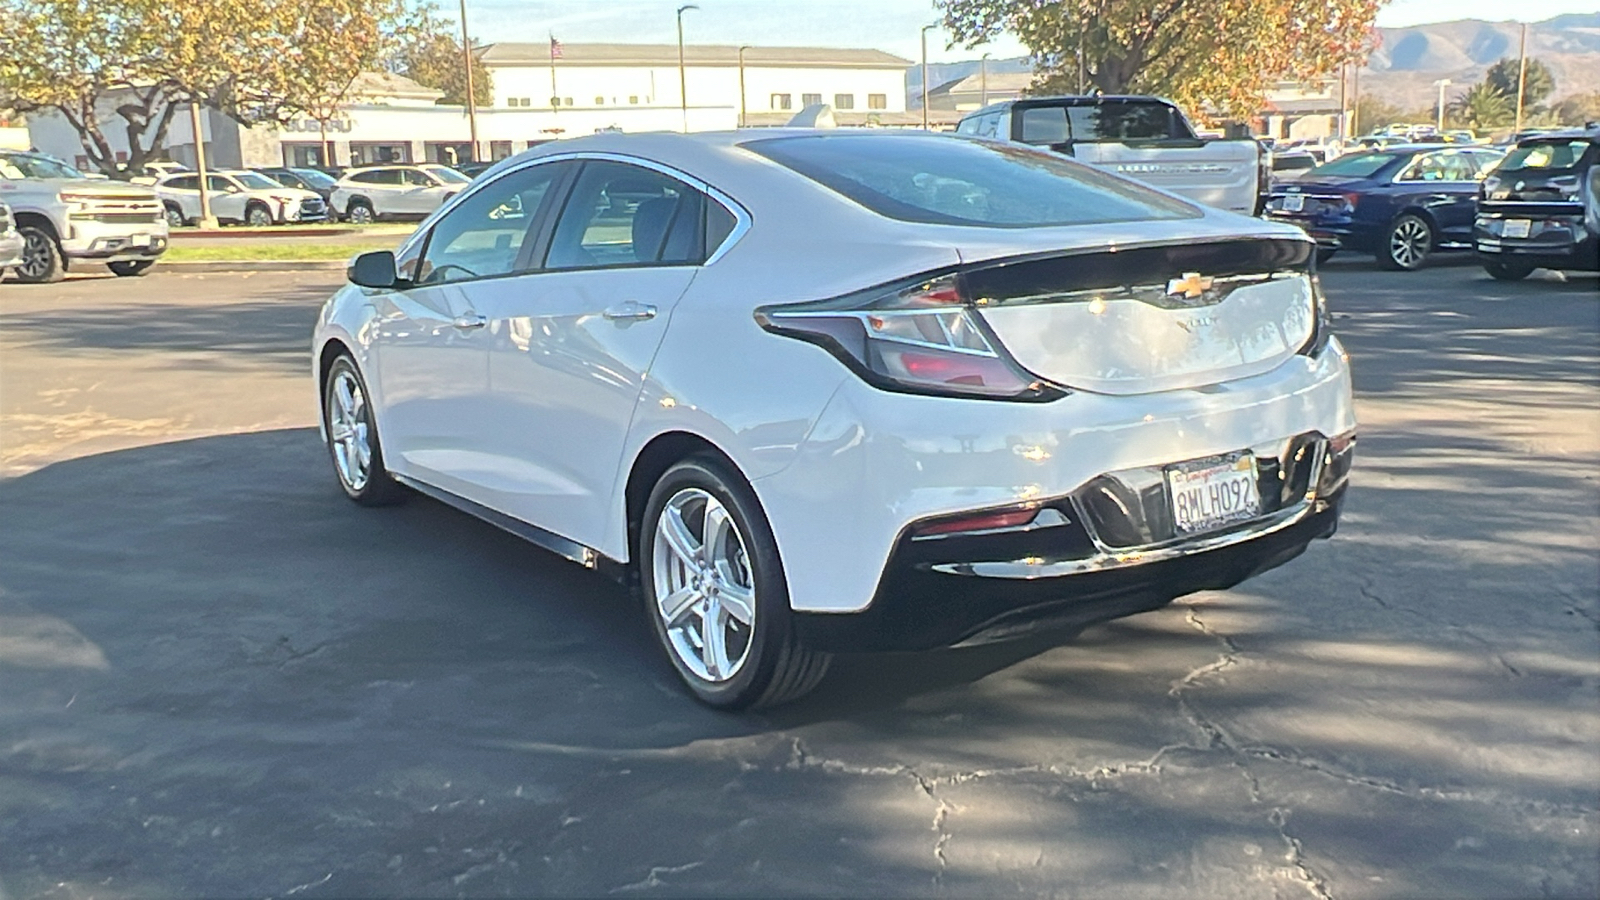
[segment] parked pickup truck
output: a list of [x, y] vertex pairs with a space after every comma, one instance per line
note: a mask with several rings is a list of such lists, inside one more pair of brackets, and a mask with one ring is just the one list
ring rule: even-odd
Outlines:
[[11, 270], [20, 282], [47, 283], [61, 280], [69, 268], [93, 262], [104, 263], [118, 276], [140, 275], [168, 248], [168, 227], [161, 202], [149, 188], [86, 177], [69, 165], [41, 154], [0, 150], [0, 202], [10, 205], [15, 225], [25, 244], [23, 261]]
[[1149, 96], [1056, 96], [1019, 99], [993, 104], [971, 113], [960, 121], [956, 132], [1044, 147], [1207, 205], [1245, 214], [1258, 214], [1270, 177], [1270, 158], [1254, 139], [1201, 139], [1180, 110], [1169, 101]]

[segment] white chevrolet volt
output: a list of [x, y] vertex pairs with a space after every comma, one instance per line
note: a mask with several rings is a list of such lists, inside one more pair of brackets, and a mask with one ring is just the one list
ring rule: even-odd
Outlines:
[[778, 704], [811, 690], [836, 652], [922, 649], [980, 643], [1152, 609], [1193, 591], [1224, 588], [1289, 560], [1335, 528], [1353, 453], [1355, 429], [1347, 356], [1330, 330], [1310, 242], [1300, 230], [1206, 208], [1048, 153], [975, 139], [917, 133], [767, 130], [685, 136], [605, 134], [549, 144], [500, 163], [426, 220], [398, 251], [362, 254], [321, 314], [312, 346], [326, 441], [339, 482], [353, 501], [378, 506], [420, 491], [584, 564], [637, 580], [652, 629], [683, 682], [705, 703], [732, 708]]

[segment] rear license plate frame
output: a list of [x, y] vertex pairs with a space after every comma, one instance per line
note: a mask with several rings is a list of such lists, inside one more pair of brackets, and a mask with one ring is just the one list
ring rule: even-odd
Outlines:
[[1262, 514], [1258, 462], [1250, 451], [1236, 451], [1231, 453], [1180, 462], [1164, 467], [1163, 474], [1167, 489], [1168, 508], [1176, 536], [1187, 537], [1209, 533], [1257, 518]]

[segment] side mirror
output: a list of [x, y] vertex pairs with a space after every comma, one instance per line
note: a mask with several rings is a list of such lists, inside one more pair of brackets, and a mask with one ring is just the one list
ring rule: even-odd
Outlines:
[[364, 287], [378, 289], [393, 289], [399, 285], [396, 262], [393, 252], [385, 250], [364, 253], [357, 256], [347, 266], [347, 278], [351, 283]]

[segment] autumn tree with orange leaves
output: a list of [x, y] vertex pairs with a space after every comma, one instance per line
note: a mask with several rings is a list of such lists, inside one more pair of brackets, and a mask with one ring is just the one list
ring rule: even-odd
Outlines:
[[1311, 80], [1332, 75], [1343, 62], [1363, 60], [1372, 47], [1374, 18], [1385, 0], [939, 0], [945, 26], [956, 43], [971, 48], [1007, 32], [1030, 50], [1036, 73], [1032, 93], [1076, 93], [1081, 79], [1085, 88], [1110, 94], [1141, 93], [1163, 95], [1194, 111], [1209, 110], [1220, 114], [1247, 115], [1259, 110], [1266, 90], [1278, 80]]

